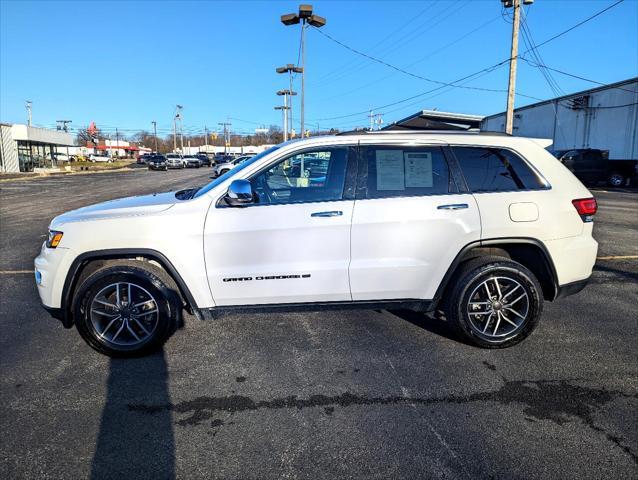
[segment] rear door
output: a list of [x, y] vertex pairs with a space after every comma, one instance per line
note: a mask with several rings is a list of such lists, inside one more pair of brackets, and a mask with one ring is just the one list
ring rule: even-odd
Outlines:
[[480, 239], [480, 216], [475, 199], [466, 189], [457, 168], [446, 147], [439, 145], [411, 145], [401, 146], [366, 145], [360, 147], [360, 167], [352, 225], [352, 258], [350, 268], [350, 281], [353, 300], [432, 299], [449, 266], [462, 248], [469, 243]]

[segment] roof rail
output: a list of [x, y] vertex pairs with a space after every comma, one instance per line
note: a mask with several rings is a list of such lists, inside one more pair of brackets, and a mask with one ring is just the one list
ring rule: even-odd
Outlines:
[[334, 135], [339, 136], [380, 134], [390, 136], [395, 135], [421, 135], [428, 134], [439, 135], [443, 134], [460, 135], [466, 134], [479, 135], [502, 136], [511, 136], [510, 134], [498, 131], [490, 131], [474, 129], [462, 130], [451, 130], [411, 129], [404, 130], [379, 130], [375, 131], [365, 130], [355, 130], [340, 132]]

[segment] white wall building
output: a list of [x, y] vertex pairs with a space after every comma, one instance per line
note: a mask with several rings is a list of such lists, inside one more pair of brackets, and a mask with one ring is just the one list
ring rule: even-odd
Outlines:
[[67, 153], [66, 148], [73, 145], [73, 136], [61, 130], [46, 129], [20, 124], [2, 124], [0, 126], [0, 172], [6, 173], [17, 172], [29, 172], [36, 168], [44, 168], [57, 167], [56, 162], [52, 153], [57, 152]]
[[[638, 160], [638, 77], [522, 107], [514, 110], [514, 135], [541, 138], [554, 139], [553, 150], [561, 150], [591, 148], [609, 151], [609, 159], [618, 161], [627, 160], [634, 161]], [[504, 131], [505, 112], [485, 117], [481, 123], [481, 130], [492, 131]]]

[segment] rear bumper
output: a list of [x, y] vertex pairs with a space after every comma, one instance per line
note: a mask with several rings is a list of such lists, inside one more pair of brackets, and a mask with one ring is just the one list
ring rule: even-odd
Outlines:
[[591, 277], [585, 279], [569, 283], [564, 285], [560, 285], [557, 289], [557, 294], [555, 300], [579, 293], [581, 291], [585, 288], [589, 281]]

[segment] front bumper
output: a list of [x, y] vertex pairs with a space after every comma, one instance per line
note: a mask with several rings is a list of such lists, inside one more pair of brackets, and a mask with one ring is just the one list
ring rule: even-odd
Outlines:
[[75, 256], [69, 248], [58, 247], [54, 249], [47, 248], [43, 242], [40, 254], [34, 261], [36, 283], [39, 296], [44, 307], [51, 308], [63, 308], [61, 301], [62, 294], [67, 273]]

